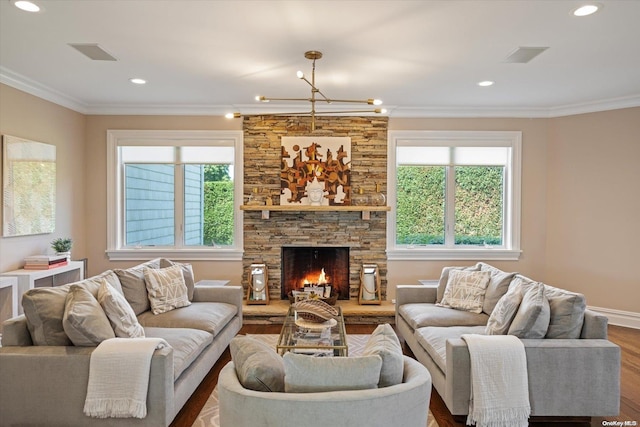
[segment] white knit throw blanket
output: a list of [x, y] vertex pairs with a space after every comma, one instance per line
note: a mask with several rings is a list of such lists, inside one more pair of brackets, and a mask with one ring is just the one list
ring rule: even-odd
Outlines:
[[126, 418], [130, 417], [143, 418], [147, 415], [146, 403], [152, 354], [158, 348], [162, 348], [170, 345], [162, 338], [113, 338], [104, 341], [91, 353], [88, 386], [84, 409], [85, 415], [97, 418]]
[[507, 335], [492, 335], [488, 336], [472, 334], [466, 334], [461, 336], [466, 342], [469, 349], [471, 365], [471, 394], [467, 426], [475, 423], [476, 427], [509, 427], [528, 426], [528, 418], [531, 412], [529, 400], [526, 356], [523, 344], [518, 337]]

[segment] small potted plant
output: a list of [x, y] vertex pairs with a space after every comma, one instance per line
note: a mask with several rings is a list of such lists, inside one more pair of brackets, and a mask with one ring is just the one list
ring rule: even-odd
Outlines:
[[66, 255], [69, 260], [70, 258], [70, 253], [72, 245], [72, 239], [68, 238], [55, 238], [51, 243], [51, 247], [56, 253], [56, 255]]

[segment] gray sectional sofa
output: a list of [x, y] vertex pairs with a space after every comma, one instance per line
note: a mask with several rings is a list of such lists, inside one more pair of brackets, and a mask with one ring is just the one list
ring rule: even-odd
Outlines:
[[156, 315], [152, 314], [145, 298], [145, 289], [140, 287], [143, 268], [159, 268], [172, 262], [157, 259], [126, 270], [109, 271], [77, 283], [89, 290], [95, 297], [100, 280], [106, 279], [127, 298], [145, 331], [145, 336], [163, 338], [170, 346], [155, 350], [152, 357], [147, 402], [147, 415], [144, 419], [128, 418], [92, 418], [84, 415], [83, 410], [87, 389], [91, 353], [97, 348], [74, 346], [62, 340], [58, 346], [54, 341], [41, 345], [35, 345], [34, 340], [39, 343], [57, 334], [57, 339], [68, 340], [60, 330], [65, 296], [73, 284], [33, 292], [47, 312], [41, 315], [48, 318], [43, 324], [34, 326], [22, 315], [4, 322], [0, 360], [0, 426], [168, 426], [242, 327], [242, 288], [234, 286], [206, 286], [196, 283], [189, 287], [190, 305]]
[[[531, 416], [585, 417], [618, 415], [620, 395], [620, 348], [607, 340], [607, 318], [587, 309], [584, 296], [540, 283], [548, 305], [545, 330], [534, 332], [535, 339], [526, 338], [527, 334], [513, 331], [522, 303], [509, 328], [509, 333], [520, 337], [526, 352]], [[488, 334], [487, 324], [494, 309], [510, 288], [517, 286], [528, 286], [539, 283], [518, 274], [504, 272], [482, 262], [465, 270], [490, 272], [490, 278], [481, 312], [477, 313], [439, 305], [443, 300], [450, 272], [464, 268], [446, 267], [439, 281], [424, 285], [399, 285], [396, 294], [396, 329], [419, 361], [428, 368], [434, 386], [453, 415], [468, 415], [471, 389], [469, 349], [465, 341], [460, 337], [464, 334]], [[530, 322], [532, 316], [522, 316], [519, 321]]]

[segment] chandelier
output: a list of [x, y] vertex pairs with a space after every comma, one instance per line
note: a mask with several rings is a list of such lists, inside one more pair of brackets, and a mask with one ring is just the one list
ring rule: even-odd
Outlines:
[[315, 131], [315, 119], [316, 115], [365, 113], [371, 113], [382, 114], [387, 112], [382, 108], [361, 109], [347, 110], [341, 109], [337, 111], [327, 111], [323, 110], [319, 111], [316, 108], [316, 103], [337, 104], [362, 104], [371, 105], [377, 107], [381, 105], [382, 101], [378, 99], [355, 100], [343, 99], [332, 99], [327, 97], [315, 86], [315, 72], [316, 60], [322, 58], [322, 52], [313, 50], [305, 52], [304, 57], [312, 61], [311, 81], [307, 78], [302, 71], [297, 71], [297, 77], [307, 83], [311, 88], [311, 93], [309, 98], [275, 98], [258, 95], [254, 99], [260, 102], [281, 101], [306, 102], [310, 103], [310, 111], [287, 113], [243, 114], [239, 112], [225, 114], [225, 118], [238, 118], [244, 116], [260, 116], [264, 115], [285, 116], [311, 116], [311, 131]]

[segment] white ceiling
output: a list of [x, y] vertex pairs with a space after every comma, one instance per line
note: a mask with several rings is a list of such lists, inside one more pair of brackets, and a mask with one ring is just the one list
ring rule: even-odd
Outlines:
[[[94, 0], [33, 0], [44, 9], [39, 13], [28, 13], [15, 8], [9, 0], [0, 0], [0, 82], [88, 114], [222, 114], [229, 111], [262, 112], [292, 109], [273, 102], [256, 106], [254, 95], [302, 98], [310, 96], [309, 86], [295, 77], [296, 70], [311, 73], [311, 62], [303, 57], [306, 50], [320, 50], [325, 55], [316, 64], [316, 84], [326, 96], [338, 99], [382, 98], [392, 117], [474, 116], [547, 117], [640, 105], [640, 0], [598, 0], [604, 6], [598, 13], [580, 19], [570, 12], [585, 2], [569, 0], [334, 1]], [[504, 63], [505, 57], [519, 46], [549, 46], [547, 50], [527, 64]], [[70, 47], [68, 43], [97, 43], [118, 61], [92, 61]], [[131, 84], [127, 79], [141, 76], [149, 81], [144, 87]], [[480, 80], [495, 80], [495, 86], [484, 88], [476, 86]]]

